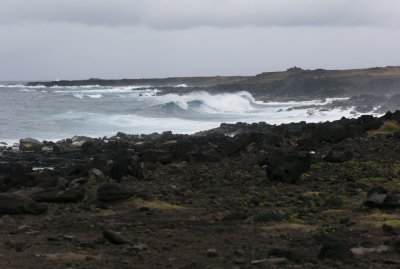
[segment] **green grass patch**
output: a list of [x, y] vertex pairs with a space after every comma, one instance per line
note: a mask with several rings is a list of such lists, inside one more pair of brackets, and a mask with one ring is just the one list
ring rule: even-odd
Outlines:
[[146, 203], [147, 206], [151, 208], [159, 209], [172, 210], [179, 209], [183, 209], [183, 207], [176, 205], [171, 204], [163, 201], [157, 200], [154, 201]]
[[290, 214], [288, 221], [288, 223], [295, 224], [304, 224], [304, 221], [298, 218], [298, 213], [296, 213], [291, 215]]
[[384, 223], [393, 227], [400, 227], [400, 220], [388, 220], [390, 221], [387, 221]]

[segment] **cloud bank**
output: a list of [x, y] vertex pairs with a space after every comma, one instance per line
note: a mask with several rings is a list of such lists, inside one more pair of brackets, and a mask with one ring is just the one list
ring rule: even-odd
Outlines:
[[165, 30], [178, 29], [185, 29], [204, 26], [209, 26], [218, 28], [251, 26], [262, 27], [324, 26], [343, 27], [363, 26], [374, 27], [398, 27], [400, 23], [400, 1], [396, 0], [269, 0], [148, 0], [142, 1], [114, 0], [0, 0], [0, 25], [51, 23], [86, 24], [92, 26], [144, 26], [150, 28]]

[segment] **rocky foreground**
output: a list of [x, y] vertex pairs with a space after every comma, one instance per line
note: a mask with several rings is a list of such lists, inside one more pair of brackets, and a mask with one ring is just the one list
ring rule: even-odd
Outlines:
[[302, 123], [274, 126], [263, 123], [255, 124], [224, 124], [219, 128], [194, 135], [175, 135], [169, 132], [139, 136], [120, 133], [115, 137], [99, 139], [76, 137], [55, 143], [30, 139], [22, 139], [18, 150], [3, 144], [0, 157], [0, 268], [304, 268], [400, 268], [400, 110], [378, 118], [363, 116], [357, 119], [343, 119], [330, 123], [310, 124]]

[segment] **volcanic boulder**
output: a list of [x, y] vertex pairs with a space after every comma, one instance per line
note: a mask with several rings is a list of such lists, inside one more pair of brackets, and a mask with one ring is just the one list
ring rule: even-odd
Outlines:
[[20, 139], [20, 144], [19, 149], [23, 151], [41, 151], [44, 144], [41, 142], [35, 139], [31, 138], [27, 138], [23, 139]]
[[31, 214], [36, 215], [44, 213], [47, 211], [47, 206], [43, 204], [37, 203], [29, 198], [17, 194], [11, 193], [0, 193], [0, 214]]
[[329, 162], [340, 163], [351, 160], [353, 156], [353, 154], [349, 151], [343, 151], [331, 150], [328, 154], [324, 159], [324, 160]]
[[387, 190], [382, 187], [373, 187], [367, 194], [367, 196], [364, 202], [364, 205], [371, 208], [393, 208], [398, 207], [400, 206], [399, 204], [394, 197], [388, 194]]
[[303, 173], [308, 171], [311, 167], [311, 155], [307, 153], [308, 154], [303, 154], [294, 152], [290, 152], [274, 151], [270, 156], [267, 161], [267, 166], [266, 170], [268, 179], [274, 181], [279, 181], [288, 183], [292, 183], [296, 181]]

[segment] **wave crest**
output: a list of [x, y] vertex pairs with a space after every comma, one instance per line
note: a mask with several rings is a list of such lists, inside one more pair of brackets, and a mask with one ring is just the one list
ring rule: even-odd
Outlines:
[[177, 109], [189, 111], [198, 111], [209, 113], [244, 113], [256, 110], [256, 103], [253, 97], [250, 93], [245, 91], [234, 93], [229, 93], [211, 94], [207, 92], [201, 91], [199, 92], [195, 92], [182, 96], [175, 94], [169, 94], [164, 96], [165, 104], [164, 102], [163, 108], [168, 110], [171, 109]]

